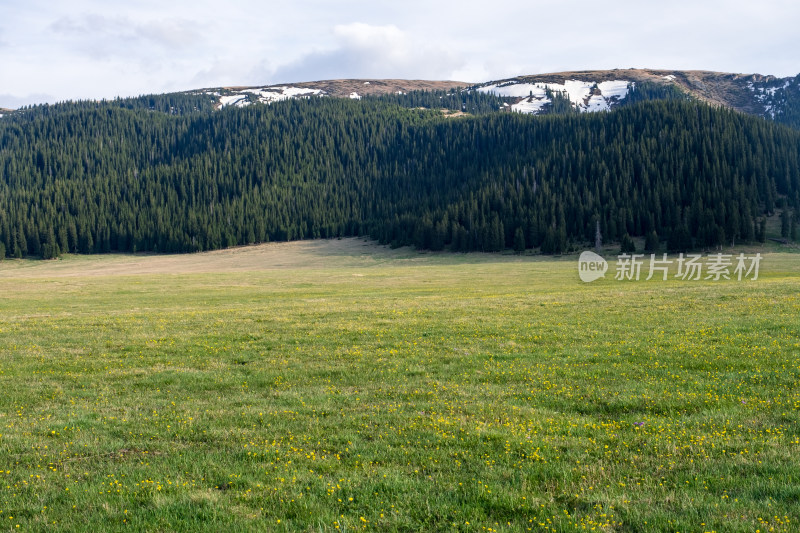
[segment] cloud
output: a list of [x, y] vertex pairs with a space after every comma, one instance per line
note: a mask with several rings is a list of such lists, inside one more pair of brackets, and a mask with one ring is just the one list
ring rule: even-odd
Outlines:
[[349, 78], [449, 78], [453, 72], [465, 67], [465, 62], [459, 55], [439, 46], [425, 44], [427, 40], [415, 38], [394, 25], [372, 25], [361, 23], [334, 26], [333, 33], [337, 45], [331, 49], [311, 52], [288, 64], [279, 67], [270, 75], [274, 82], [286, 82], [316, 79]]
[[176, 18], [161, 20], [136, 21], [124, 16], [111, 17], [95, 14], [87, 14], [79, 17], [65, 16], [58, 19], [50, 25], [50, 29], [80, 50], [93, 57], [107, 57], [117, 55], [127, 55], [135, 47], [155, 48], [164, 51], [187, 50], [202, 41], [202, 34], [196, 22]]

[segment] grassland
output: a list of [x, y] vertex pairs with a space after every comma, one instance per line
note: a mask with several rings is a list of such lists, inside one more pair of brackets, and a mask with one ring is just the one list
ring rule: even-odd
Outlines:
[[759, 281], [615, 281], [609, 277], [587, 285], [578, 280], [575, 258], [547, 259], [515, 256], [423, 254], [346, 240], [266, 246], [180, 257], [148, 256], [67, 257], [58, 261], [6, 261], [0, 264], [0, 531], [543, 531], [799, 531], [800, 515], [800, 254], [766, 253]]

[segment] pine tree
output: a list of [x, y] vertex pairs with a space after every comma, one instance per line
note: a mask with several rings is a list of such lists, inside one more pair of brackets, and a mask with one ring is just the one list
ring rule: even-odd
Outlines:
[[636, 249], [635, 244], [631, 237], [626, 233], [622, 238], [620, 246], [620, 253], [635, 253]]
[[515, 231], [514, 238], [514, 250], [518, 253], [524, 252], [526, 247], [525, 236], [523, 229], [521, 227], [517, 227]]
[[788, 207], [784, 207], [781, 214], [781, 237], [786, 238], [790, 237], [790, 228], [791, 224], [790, 219], [790, 215]]
[[647, 233], [645, 241], [644, 250], [646, 252], [653, 253], [658, 251], [660, 245], [658, 236], [655, 230], [651, 230], [651, 231]]

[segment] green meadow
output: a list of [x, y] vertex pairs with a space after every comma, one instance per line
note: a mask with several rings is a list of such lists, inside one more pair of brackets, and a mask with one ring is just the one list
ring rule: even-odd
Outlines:
[[758, 281], [614, 281], [614, 264], [606, 277], [588, 285], [578, 279], [577, 256], [557, 258], [479, 254], [424, 254], [347, 240], [281, 244], [183, 256], [69, 256], [57, 261], [5, 261], [0, 264], [0, 531], [682, 531], [800, 531], [800, 254], [765, 250]]

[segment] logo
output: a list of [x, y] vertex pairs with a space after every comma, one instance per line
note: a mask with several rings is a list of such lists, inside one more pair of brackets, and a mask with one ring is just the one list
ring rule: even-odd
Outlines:
[[[688, 254], [680, 253], [677, 259], [669, 259], [665, 252], [660, 258], [655, 254], [649, 254], [649, 262], [646, 254], [634, 254], [622, 253], [616, 257], [616, 271], [614, 279], [618, 281], [633, 280], [638, 281], [644, 278], [649, 282], [658, 273], [657, 279], [666, 281], [671, 278], [687, 281], [705, 280], [710, 281], [735, 280], [740, 281], [749, 279], [755, 281], [759, 279], [759, 271], [762, 258], [760, 253], [750, 256], [741, 253], [737, 256], [722, 253], [708, 254], [705, 258], [700, 254]], [[579, 276], [582, 281], [588, 283], [604, 277], [609, 267], [607, 261], [599, 255], [590, 251], [584, 251], [579, 258]], [[672, 265], [677, 265], [677, 272], [673, 273]]]
[[590, 251], [583, 251], [579, 258], [579, 275], [581, 280], [587, 283], [592, 282], [604, 276], [608, 269], [608, 263], [602, 256]]

